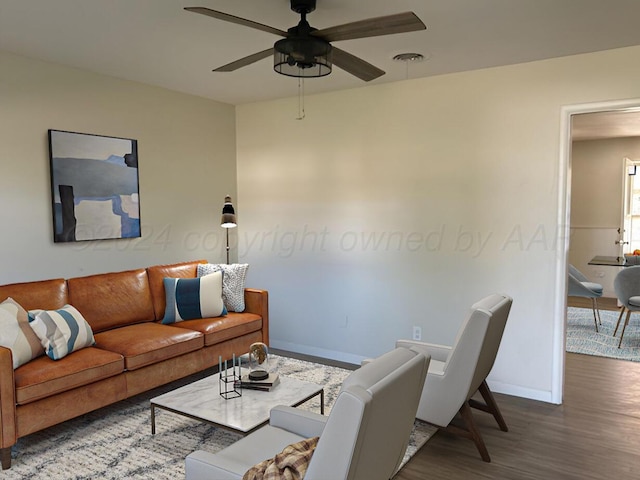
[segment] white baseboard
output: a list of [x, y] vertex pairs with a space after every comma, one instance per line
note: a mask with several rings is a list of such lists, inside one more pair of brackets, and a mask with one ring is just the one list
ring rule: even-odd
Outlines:
[[323, 349], [287, 342], [272, 340], [270, 342], [270, 346], [277, 349], [293, 352], [301, 354], [314, 356], [327, 359], [348, 363], [356, 365], [360, 365], [366, 357], [347, 353]]
[[528, 399], [542, 401], [548, 403], [557, 403], [552, 400], [552, 392], [533, 389], [511, 384], [487, 380], [488, 385], [493, 393], [498, 393], [510, 395]]

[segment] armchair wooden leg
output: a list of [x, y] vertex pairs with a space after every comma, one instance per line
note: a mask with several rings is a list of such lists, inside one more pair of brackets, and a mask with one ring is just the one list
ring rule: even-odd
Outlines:
[[485, 404], [473, 399], [468, 400], [471, 407], [484, 411], [493, 415], [501, 430], [508, 433], [508, 428], [496, 401], [485, 380], [481, 384], [478, 390], [485, 402]]
[[466, 429], [451, 424], [446, 427], [445, 430], [451, 433], [471, 439], [475, 444], [483, 461], [487, 462], [491, 462], [491, 461], [488, 451], [481, 435], [475, 423], [469, 402], [465, 402], [460, 409], [460, 413], [465, 424]]
[[471, 409], [468, 402], [465, 402], [461, 408], [460, 412], [471, 435], [471, 438], [474, 442], [484, 462], [490, 462], [491, 460], [488, 451], [481, 435], [475, 423]]
[[8, 447], [0, 449], [0, 455], [2, 470], [5, 470], [10, 468], [11, 464], [11, 447]]

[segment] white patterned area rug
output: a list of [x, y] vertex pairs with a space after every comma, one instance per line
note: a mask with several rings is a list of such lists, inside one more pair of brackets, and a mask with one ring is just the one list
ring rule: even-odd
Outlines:
[[587, 308], [568, 307], [567, 314], [566, 351], [570, 352], [640, 362], [640, 313], [632, 313], [629, 325], [626, 328], [620, 349], [618, 348], [624, 316], [615, 338], [613, 335], [619, 315], [618, 311], [600, 310], [600, 316], [602, 324], [598, 326], [599, 333], [595, 331], [595, 325], [592, 310]]
[[[184, 467], [185, 456], [196, 450], [218, 451], [240, 439], [238, 434], [156, 408], [156, 434], [151, 436], [150, 399], [204, 375], [197, 375], [190, 378], [123, 401], [20, 439], [12, 451], [12, 468], [1, 472], [0, 479], [84, 480], [89, 479], [135, 479], [172, 480], [185, 478]], [[280, 374], [325, 385], [325, 415], [329, 412], [341, 385], [349, 370], [272, 355]], [[436, 430], [435, 428], [416, 419], [403, 465], [424, 445]], [[315, 398], [299, 407], [319, 412], [319, 398]]]

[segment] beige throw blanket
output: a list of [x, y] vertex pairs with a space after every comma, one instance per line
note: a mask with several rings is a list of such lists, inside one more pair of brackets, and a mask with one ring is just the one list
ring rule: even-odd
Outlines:
[[304, 476], [318, 441], [320, 437], [313, 437], [290, 445], [284, 448], [281, 453], [277, 454], [274, 458], [268, 459], [254, 466], [244, 474], [243, 480], [302, 480]]

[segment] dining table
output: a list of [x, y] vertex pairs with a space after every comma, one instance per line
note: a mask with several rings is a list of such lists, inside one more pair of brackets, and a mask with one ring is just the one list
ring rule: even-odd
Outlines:
[[597, 255], [592, 258], [588, 263], [588, 265], [606, 266], [625, 267], [637, 265], [640, 265], [640, 256], [635, 255], [623, 256], [611, 256]]

